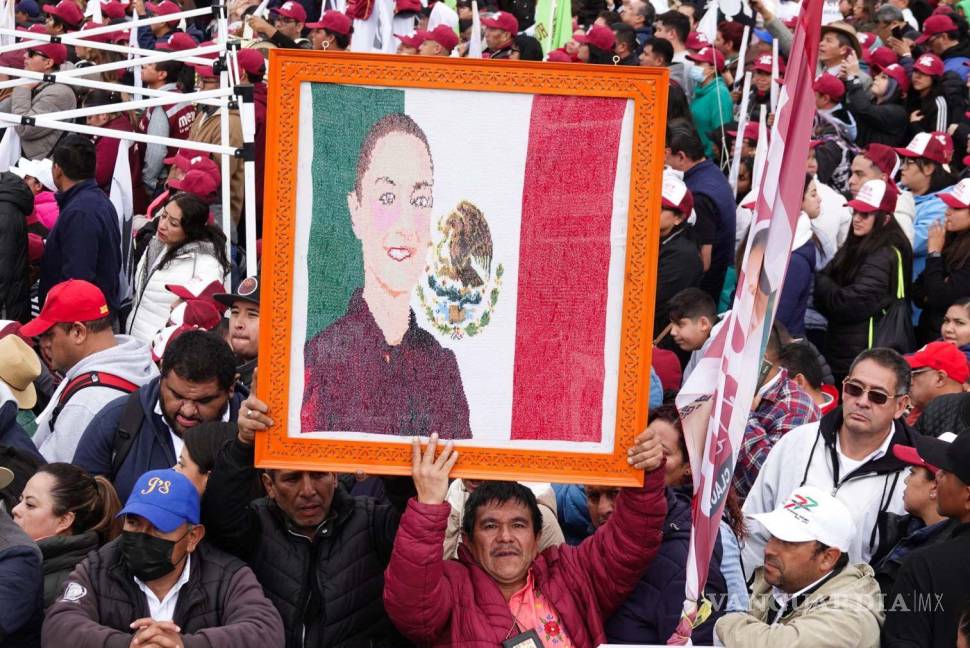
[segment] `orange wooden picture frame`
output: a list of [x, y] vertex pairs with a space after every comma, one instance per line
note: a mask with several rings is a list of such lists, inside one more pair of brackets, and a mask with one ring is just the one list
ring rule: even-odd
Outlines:
[[262, 273], [262, 311], [257, 396], [268, 404], [277, 424], [256, 438], [256, 465], [265, 468], [352, 472], [358, 469], [370, 474], [410, 475], [411, 451], [409, 442], [298, 439], [287, 435], [285, 413], [289, 411], [289, 388], [294, 254], [300, 89], [302, 82], [401, 88], [426, 88], [469, 91], [622, 98], [633, 101], [632, 152], [617, 400], [616, 427], [612, 454], [462, 446], [452, 477], [584, 483], [624, 486], [641, 485], [643, 474], [627, 465], [626, 451], [646, 423], [658, 254], [660, 197], [664, 157], [668, 72], [662, 69], [614, 66], [318, 52], [276, 49], [270, 51]]

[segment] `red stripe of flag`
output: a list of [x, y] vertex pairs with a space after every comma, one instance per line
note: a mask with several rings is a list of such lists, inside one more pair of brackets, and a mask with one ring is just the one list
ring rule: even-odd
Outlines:
[[554, 439], [595, 442], [601, 439], [602, 396], [604, 377], [604, 349], [611, 224], [615, 175], [625, 100], [605, 98], [536, 96], [533, 101], [523, 192], [511, 432], [511, 439]]

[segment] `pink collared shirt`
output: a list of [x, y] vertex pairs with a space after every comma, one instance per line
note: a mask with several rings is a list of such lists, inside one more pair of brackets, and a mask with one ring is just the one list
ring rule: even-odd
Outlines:
[[[545, 648], [573, 648], [573, 644], [568, 637], [551, 602], [535, 587], [531, 568], [525, 586], [513, 595], [508, 602], [509, 608], [516, 622], [519, 633], [533, 628], [542, 641]], [[516, 634], [515, 627], [512, 634]]]

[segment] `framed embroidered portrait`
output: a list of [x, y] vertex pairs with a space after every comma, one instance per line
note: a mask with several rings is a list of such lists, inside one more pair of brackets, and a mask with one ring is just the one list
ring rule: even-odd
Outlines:
[[275, 50], [271, 51], [262, 262], [263, 299], [258, 389], [277, 425], [257, 438], [257, 466], [408, 475], [411, 436], [455, 439], [460, 451], [455, 477], [633, 484], [643, 477], [626, 465], [625, 451], [646, 421], [664, 142], [667, 77], [665, 71], [620, 67]]

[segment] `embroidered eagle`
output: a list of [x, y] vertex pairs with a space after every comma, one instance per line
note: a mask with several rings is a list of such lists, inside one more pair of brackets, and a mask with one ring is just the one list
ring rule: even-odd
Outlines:
[[462, 283], [463, 288], [476, 288], [482, 286], [490, 277], [493, 246], [489, 226], [482, 212], [474, 204], [462, 200], [445, 221], [445, 232], [448, 238], [448, 251], [450, 258], [451, 276]]

